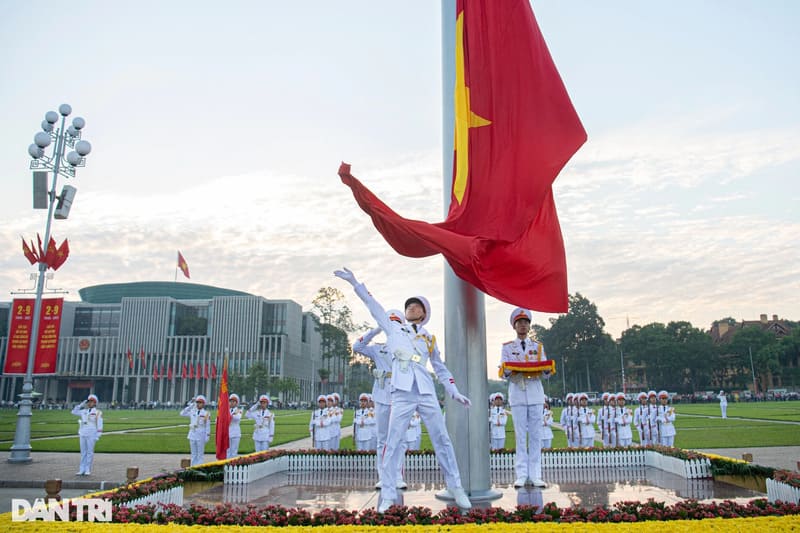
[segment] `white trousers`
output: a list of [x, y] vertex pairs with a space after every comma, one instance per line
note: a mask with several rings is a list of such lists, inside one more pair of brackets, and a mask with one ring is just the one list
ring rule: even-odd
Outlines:
[[530, 405], [511, 405], [516, 445], [515, 468], [516, 477], [534, 480], [541, 479], [541, 446], [543, 411], [543, 404], [534, 404]]
[[671, 436], [664, 436], [660, 437], [660, 445], [669, 447], [673, 447], [674, 441], [675, 436], [673, 435]]
[[419, 393], [415, 382], [411, 391], [396, 390], [392, 392], [392, 404], [386, 443], [381, 458], [382, 465], [381, 494], [382, 500], [395, 501], [397, 497], [397, 475], [405, 455], [405, 434], [414, 411], [418, 412], [426, 427], [447, 487], [452, 489], [461, 487], [461, 480], [451, 439], [445, 428], [444, 418], [435, 395]]
[[316, 449], [325, 450], [330, 449], [330, 439], [322, 440], [315, 439], [314, 442], [314, 448]]
[[81, 458], [79, 472], [84, 473], [90, 473], [92, 466], [95, 446], [97, 439], [97, 437], [93, 435], [87, 436], [79, 436]]
[[204, 463], [204, 454], [205, 440], [190, 440], [191, 456], [191, 466], [193, 466]]
[[721, 416], [723, 419], [727, 418], [727, 405], [722, 405], [720, 406], [721, 412]]
[[490, 441], [490, 447], [492, 450], [496, 450], [503, 449], [505, 446], [505, 437], [501, 437], [503, 438], [491, 438]]
[[230, 459], [238, 455], [238, 450], [241, 438], [240, 436], [236, 437], [229, 437], [229, 446], [226, 453], [226, 458]]
[[[375, 402], [375, 407], [377, 435], [376, 438], [376, 468], [379, 480], [382, 483], [384, 477], [382, 473], [383, 471], [382, 457], [384, 452], [388, 431], [391, 411], [391, 406]], [[403, 479], [403, 472], [405, 453], [407, 449], [407, 444], [404, 439], [399, 445], [403, 448], [402, 453], [402, 457], [397, 466], [396, 480]]]
[[269, 449], [269, 445], [270, 441], [266, 440], [254, 440], [255, 446], [255, 450], [256, 452], [265, 451]]

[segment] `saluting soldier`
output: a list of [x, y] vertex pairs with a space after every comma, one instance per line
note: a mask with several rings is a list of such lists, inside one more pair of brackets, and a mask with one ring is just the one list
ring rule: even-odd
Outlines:
[[491, 406], [489, 414], [490, 436], [490, 448], [493, 450], [505, 449], [506, 431], [506, 427], [508, 419], [508, 415], [504, 406], [504, 397], [502, 393], [498, 392], [490, 395]]
[[341, 421], [343, 417], [343, 410], [340, 405], [340, 397], [338, 393], [334, 392], [328, 396], [329, 413], [331, 424], [331, 436], [330, 449], [335, 450], [339, 450], [340, 446], [341, 432]]
[[275, 421], [274, 416], [268, 408], [271, 402], [267, 395], [260, 395], [258, 403], [252, 405], [246, 413], [246, 417], [254, 420], [255, 424], [253, 432], [253, 437], [255, 445], [255, 451], [258, 452], [268, 450], [271, 443], [274, 438]]
[[98, 397], [91, 393], [85, 400], [72, 409], [71, 413], [79, 417], [79, 436], [81, 457], [79, 470], [75, 475], [84, 476], [91, 475], [91, 471], [93, 460], [95, 446], [103, 431], [103, 424], [102, 411], [97, 408]]
[[[515, 458], [515, 487], [522, 487], [530, 481], [535, 487], [546, 487], [546, 483], [542, 480], [541, 463], [541, 448], [543, 407], [545, 399], [540, 376], [529, 373], [513, 372], [505, 369], [503, 376], [509, 382], [508, 391], [515, 434], [516, 453]], [[529, 310], [517, 307], [511, 314], [509, 322], [517, 334], [515, 339], [504, 344], [501, 353], [501, 363], [518, 362], [545, 361], [546, 357], [542, 344], [528, 337], [533, 316]], [[545, 372], [547, 378], [550, 373]]]
[[648, 393], [648, 401], [647, 410], [648, 422], [650, 429], [651, 439], [651, 443], [655, 445], [660, 445], [660, 440], [659, 425], [657, 420], [658, 410], [658, 396], [655, 390], [650, 390]]
[[229, 425], [229, 445], [225, 457], [229, 459], [238, 456], [238, 450], [241, 438], [241, 428], [240, 424], [243, 412], [242, 408], [239, 405], [239, 396], [234, 393], [229, 395], [230, 424]]
[[206, 400], [204, 395], [199, 395], [187, 404], [187, 405], [180, 413], [181, 416], [185, 416], [190, 418], [189, 430], [187, 438], [190, 442], [191, 456], [191, 464], [192, 466], [204, 463], [204, 453], [205, 443], [208, 442], [210, 435], [210, 414], [205, 410]]

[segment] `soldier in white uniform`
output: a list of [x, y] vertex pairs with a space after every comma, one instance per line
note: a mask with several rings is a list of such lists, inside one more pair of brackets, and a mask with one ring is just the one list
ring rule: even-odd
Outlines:
[[426, 298], [420, 296], [409, 298], [405, 303], [405, 317], [408, 324], [404, 325], [389, 320], [384, 309], [369, 293], [364, 285], [358, 282], [351, 271], [345, 269], [335, 271], [335, 275], [351, 284], [385, 334], [387, 349], [393, 355], [391, 385], [392, 389], [392, 406], [387, 439], [382, 458], [384, 463], [379, 512], [385, 512], [394, 502], [397, 497], [395, 478], [398, 464], [404, 460], [400, 444], [413, 412], [417, 410], [426, 426], [448, 489], [459, 508], [468, 509], [472, 506], [462, 486], [452, 442], [445, 428], [444, 419], [437, 397], [433, 381], [426, 367], [429, 360], [438, 378], [451, 398], [468, 407], [472, 402], [458, 391], [452, 375], [442, 361], [435, 337], [427, 332], [424, 327], [430, 318], [430, 306]]
[[498, 392], [490, 395], [490, 401], [492, 404], [489, 410], [490, 442], [490, 446], [491, 450], [499, 450], [505, 448], [506, 432], [506, 427], [508, 419], [508, 415], [505, 409], [504, 402], [504, 397], [502, 393]]
[[250, 407], [246, 413], [246, 417], [254, 420], [255, 424], [253, 434], [256, 452], [268, 450], [274, 436], [275, 421], [274, 416], [269, 410], [270, 401], [268, 395], [260, 395], [258, 403]]
[[415, 411], [410, 419], [408, 428], [405, 435], [405, 439], [407, 444], [407, 449], [416, 451], [420, 450], [421, 442], [421, 419], [419, 413]]
[[618, 441], [617, 445], [621, 447], [630, 447], [632, 443], [632, 433], [631, 424], [633, 417], [632, 411], [625, 405], [626, 401], [625, 394], [620, 392], [616, 394], [616, 398], [617, 404], [615, 420], [616, 429], [616, 433]]
[[576, 447], [574, 443], [574, 438], [572, 422], [571, 418], [574, 394], [568, 392], [565, 397], [565, 403], [561, 413], [559, 422], [566, 436], [568, 449]]
[[243, 413], [242, 409], [239, 405], [239, 396], [234, 393], [229, 395], [229, 406], [231, 417], [229, 427], [229, 445], [225, 457], [229, 459], [238, 456], [238, 450], [241, 438], [241, 428], [240, 424]]
[[210, 436], [210, 415], [205, 409], [206, 400], [203, 395], [199, 395], [188, 403], [186, 407], [180, 413], [181, 416], [185, 416], [190, 418], [189, 431], [187, 437], [190, 442], [191, 456], [191, 464], [192, 466], [204, 463], [204, 447]]
[[[334, 392], [327, 399], [332, 400], [333, 404], [329, 414], [331, 422], [331, 436], [330, 449], [335, 450], [339, 450], [340, 446], [341, 432], [341, 421], [343, 417], [343, 410], [340, 405], [340, 397], [338, 393]], [[332, 406], [329, 402], [329, 408]]]
[[721, 414], [721, 418], [726, 419], [727, 417], [727, 407], [728, 403], [726, 394], [725, 394], [724, 390], [720, 390], [718, 397], [720, 404]]
[[328, 418], [327, 397], [324, 395], [318, 395], [318, 408], [312, 411], [311, 419], [309, 425], [309, 431], [312, 436], [312, 440], [314, 444], [314, 448], [322, 450], [329, 449], [330, 433], [330, 426]]
[[[541, 475], [541, 444], [543, 421], [543, 407], [545, 399], [540, 377], [529, 374], [518, 373], [505, 370], [502, 377], [509, 382], [508, 391], [516, 442], [515, 471], [516, 479], [513, 486], [520, 488], [530, 480], [535, 487], [546, 487]], [[501, 363], [516, 362], [546, 361], [543, 344], [528, 338], [532, 317], [531, 311], [519, 307], [511, 313], [510, 324], [517, 334], [515, 339], [504, 344], [501, 353]]]
[[658, 397], [660, 404], [657, 409], [657, 419], [659, 430], [659, 439], [662, 446], [672, 447], [674, 444], [674, 439], [676, 434], [676, 430], [674, 425], [675, 415], [675, 411], [673, 407], [669, 406], [669, 394], [663, 390], [658, 393]]
[[652, 444], [651, 437], [650, 424], [648, 420], [648, 414], [647, 393], [643, 391], [637, 395], [637, 399], [639, 402], [639, 406], [635, 409], [634, 414], [633, 422], [637, 429], [639, 436], [640, 446], [648, 446]]
[[601, 397], [602, 405], [598, 411], [597, 416], [597, 424], [601, 434], [601, 438], [604, 448], [612, 447], [611, 434], [610, 426], [613, 422], [612, 408], [610, 407], [609, 402], [610, 392], [604, 392]]
[[[367, 356], [374, 362], [375, 366], [373, 371], [374, 379], [372, 398], [375, 403], [374, 409], [376, 420], [375, 428], [376, 436], [375, 447], [377, 451], [376, 468], [378, 472], [379, 479], [375, 486], [377, 490], [381, 488], [383, 479], [381, 458], [385, 447], [391, 410], [391, 394], [392, 356], [388, 350], [385, 343], [370, 344], [371, 340], [383, 330], [379, 327], [372, 329], [354, 343], [352, 348], [354, 352]], [[402, 326], [405, 322], [404, 314], [400, 311], [395, 309], [389, 309], [386, 314], [389, 320]], [[401, 461], [398, 467], [396, 486], [405, 489], [407, 485], [403, 478], [403, 469], [404, 461]], [[402, 449], [400, 453], [404, 458], [407, 447], [407, 443], [404, 438], [399, 445]]]
[[79, 435], [81, 459], [79, 470], [76, 475], [82, 476], [91, 474], [95, 445], [102, 434], [103, 430], [103, 424], [102, 411], [97, 408], [98, 397], [91, 393], [85, 400], [72, 409], [71, 413], [79, 417]]
[[369, 401], [369, 395], [363, 392], [359, 397], [360, 407], [355, 411], [354, 418], [354, 438], [356, 446], [356, 450], [365, 451], [369, 449], [369, 445], [373, 435], [372, 428], [375, 424], [374, 416], [368, 405]]
[[596, 421], [596, 416], [593, 409], [588, 406], [588, 395], [585, 393], [580, 393], [578, 397], [579, 399], [578, 418], [580, 441], [581, 448], [590, 448], [594, 447], [595, 430], [594, 425]]
[[542, 449], [550, 449], [552, 446], [553, 434], [552, 430], [553, 418], [552, 412], [550, 409], [549, 403], [546, 401], [544, 405], [543, 414], [543, 422], [542, 445]]
[[650, 390], [648, 393], [648, 397], [647, 414], [651, 437], [651, 444], [656, 445], [660, 445], [660, 428], [657, 420], [658, 410], [658, 396], [655, 390]]

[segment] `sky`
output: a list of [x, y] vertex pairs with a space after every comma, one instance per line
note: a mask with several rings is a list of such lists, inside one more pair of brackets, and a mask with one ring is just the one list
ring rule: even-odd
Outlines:
[[[187, 259], [193, 282], [246, 291], [270, 299], [294, 299], [307, 311], [320, 288], [330, 286], [343, 290], [358, 322], [371, 319], [346, 283], [333, 276], [333, 269], [349, 266], [386, 308], [399, 307], [409, 294], [427, 295], [433, 308], [429, 329], [443, 340], [443, 258], [410, 259], [397, 255], [383, 240], [335, 174], [342, 159], [352, 164], [353, 173], [402, 216], [435, 222], [443, 219], [441, 8], [436, 0], [245, 1], [23, 2], [4, 0], [0, 23], [0, 101], [3, 105], [0, 152], [0, 302], [35, 287], [19, 239], [45, 233], [46, 211], [32, 209], [28, 147], [45, 113], [67, 102], [87, 122], [83, 133], [94, 149], [70, 183], [78, 189], [69, 219], [54, 221], [51, 229], [58, 243], [68, 236], [72, 255], [47, 286], [68, 291], [67, 300], [79, 300], [78, 288], [105, 283], [175, 280], [177, 249]], [[553, 185], [567, 254], [569, 290], [592, 300], [614, 339], [629, 325], [685, 320], [705, 330], [718, 318], [756, 319], [762, 314], [800, 321], [800, 70], [798, 66], [800, 3], [789, 0], [678, 0], [667, 2], [564, 0], [532, 0], [533, 10], [589, 138]], [[486, 297], [487, 375], [495, 376], [501, 343], [515, 336], [508, 322], [511, 305]], [[558, 315], [534, 313], [534, 322], [547, 326]]]

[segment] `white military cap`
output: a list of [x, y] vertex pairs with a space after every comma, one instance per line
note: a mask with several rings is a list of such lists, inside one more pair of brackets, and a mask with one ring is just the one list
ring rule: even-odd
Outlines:
[[517, 321], [521, 319], [526, 319], [530, 322], [532, 322], [532, 314], [529, 310], [522, 308], [518, 307], [511, 313], [510, 318], [510, 323], [513, 328]]
[[431, 308], [428, 299], [423, 296], [414, 296], [407, 299], [404, 304], [404, 308], [408, 308], [409, 304], [416, 302], [422, 305], [425, 313], [425, 318], [418, 324], [423, 326], [429, 322], [431, 313]]

